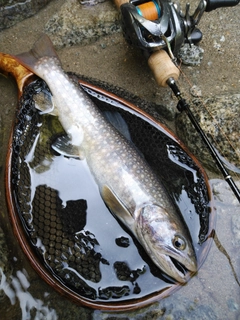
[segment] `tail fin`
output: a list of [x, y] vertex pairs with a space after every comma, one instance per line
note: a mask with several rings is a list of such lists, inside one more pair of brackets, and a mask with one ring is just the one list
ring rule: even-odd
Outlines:
[[55, 57], [60, 61], [58, 56], [53, 46], [53, 44], [49, 37], [45, 34], [43, 34], [35, 43], [32, 48], [29, 52], [25, 52], [21, 54], [14, 56], [18, 62], [24, 66], [28, 69], [33, 72], [35, 72], [35, 66], [39, 59], [43, 57]]

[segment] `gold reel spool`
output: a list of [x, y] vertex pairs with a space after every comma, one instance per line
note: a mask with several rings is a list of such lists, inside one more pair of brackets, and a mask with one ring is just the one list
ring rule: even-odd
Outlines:
[[139, 14], [144, 17], [144, 18], [152, 21], [157, 20], [160, 16], [160, 9], [156, 3], [155, 1], [150, 1], [139, 5], [136, 7]]
[[[160, 16], [160, 9], [155, 1], [153, 0], [139, 5], [136, 7], [139, 14], [145, 18], [145, 19], [152, 20], [157, 20]], [[129, 0], [114, 0], [114, 2], [118, 9], [122, 6], [121, 5], [129, 2]]]

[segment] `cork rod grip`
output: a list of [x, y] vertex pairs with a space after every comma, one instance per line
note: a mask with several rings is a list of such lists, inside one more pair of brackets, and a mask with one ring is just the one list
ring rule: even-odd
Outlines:
[[173, 78], [176, 82], [178, 80], [180, 72], [179, 70], [174, 64], [169, 56], [166, 51], [162, 50], [160, 50], [151, 54], [151, 55], [148, 60], [148, 64], [154, 75], [155, 79], [159, 86], [163, 87], [167, 87], [168, 86], [167, 81], [169, 78]]
[[126, 0], [114, 0], [114, 2], [118, 9], [120, 9], [120, 6], [125, 3], [128, 3], [130, 1]]

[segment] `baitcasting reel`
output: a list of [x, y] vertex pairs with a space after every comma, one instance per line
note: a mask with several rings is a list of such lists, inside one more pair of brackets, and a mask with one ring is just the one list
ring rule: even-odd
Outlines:
[[176, 57], [180, 48], [184, 43], [195, 44], [202, 40], [202, 32], [196, 27], [205, 11], [209, 12], [217, 8], [222, 7], [234, 6], [238, 4], [240, 0], [200, 0], [199, 4], [194, 13], [190, 16], [190, 5], [187, 3], [185, 15], [181, 10], [179, 5], [169, 0], [115, 0], [115, 3], [121, 12], [122, 18], [122, 27], [124, 36], [129, 43], [139, 48], [144, 54], [159, 86], [164, 87], [169, 86], [169, 82], [172, 78], [174, 81], [178, 80], [180, 72], [176, 65]]
[[202, 33], [196, 26], [199, 22], [205, 10], [208, 12], [220, 7], [225, 7], [237, 5], [240, 0], [201, 0], [193, 15], [189, 13], [190, 5], [187, 3], [185, 15], [181, 10], [179, 5], [168, 0], [131, 0], [127, 3], [123, 0], [120, 6], [122, 17], [123, 32], [127, 42], [140, 48], [148, 58], [154, 51], [161, 49], [167, 49], [169, 55], [173, 59], [172, 55], [176, 55], [183, 43], [195, 44], [202, 40]]

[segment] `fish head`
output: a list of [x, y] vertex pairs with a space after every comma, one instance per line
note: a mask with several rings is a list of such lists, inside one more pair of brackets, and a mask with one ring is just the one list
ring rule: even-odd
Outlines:
[[188, 271], [195, 273], [197, 272], [197, 261], [191, 238], [189, 231], [183, 222], [178, 216], [174, 217], [173, 214], [169, 213], [163, 208], [157, 205], [151, 204], [141, 207], [137, 222], [136, 231], [137, 237], [152, 260], [161, 270], [176, 281], [182, 283], [186, 283]]

